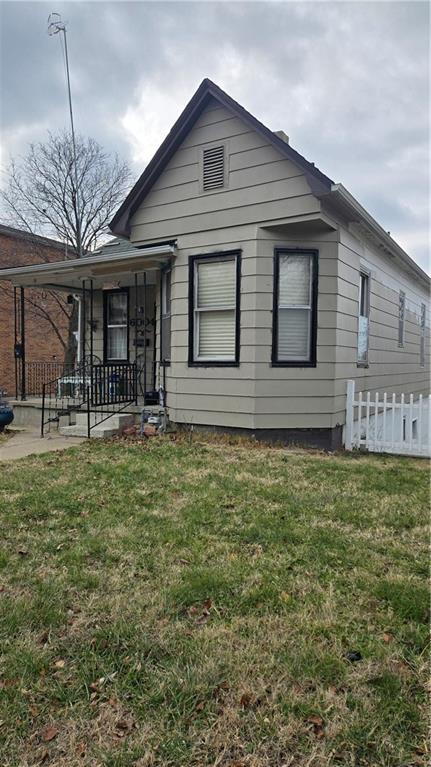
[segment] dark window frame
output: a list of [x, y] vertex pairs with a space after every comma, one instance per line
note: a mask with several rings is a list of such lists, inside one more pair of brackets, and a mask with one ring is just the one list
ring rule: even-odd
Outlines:
[[[272, 346], [271, 363], [272, 367], [290, 367], [294, 368], [317, 367], [317, 362], [318, 295], [319, 259], [319, 253], [318, 249], [308, 248], [298, 248], [278, 247], [274, 249], [273, 266], [273, 302], [272, 335]], [[308, 360], [280, 360], [278, 357], [278, 314], [279, 310], [278, 303], [280, 268], [280, 256], [295, 254], [311, 256], [312, 269], [311, 296], [310, 341], [310, 352]]]
[[422, 302], [420, 312], [420, 337], [419, 341], [420, 349], [419, 347], [420, 357], [420, 367], [424, 368], [426, 365], [426, 304]]
[[399, 304], [398, 327], [398, 347], [403, 348], [405, 344], [405, 326], [406, 304], [406, 294], [403, 290], [399, 290]]
[[[103, 290], [103, 354], [104, 364], [128, 363], [130, 360], [130, 352], [129, 348], [130, 338], [130, 329], [129, 325], [130, 319], [130, 301], [129, 288], [127, 287]], [[107, 330], [107, 310], [108, 296], [112, 294], [118, 294], [119, 292], [127, 295], [127, 318], [126, 322], [127, 334], [127, 354], [126, 358], [116, 359], [107, 357], [107, 343], [108, 339]]]
[[[239, 367], [240, 363], [240, 317], [241, 309], [240, 305], [241, 287], [241, 258], [242, 252], [240, 248], [234, 250], [217, 252], [206, 254], [201, 254], [189, 257], [189, 312], [188, 353], [188, 367]], [[235, 297], [236, 301], [235, 310], [235, 355], [233, 360], [195, 360], [194, 355], [194, 304], [195, 282], [195, 264], [199, 262], [227, 260], [231, 260], [233, 256], [236, 260], [236, 290]]]
[[[361, 266], [359, 270], [359, 278], [358, 313], [358, 329], [356, 349], [356, 354], [357, 360], [356, 364], [357, 368], [369, 368], [369, 350], [370, 328], [370, 320], [371, 306], [370, 302], [371, 294], [371, 272], [366, 268]], [[360, 316], [367, 317], [368, 321], [367, 340], [367, 345], [366, 360], [358, 360], [359, 332], [359, 320]], [[362, 306], [362, 300], [365, 296], [366, 302], [366, 314], [361, 314]], [[367, 289], [365, 294], [362, 290], [362, 282], [363, 278], [366, 278], [367, 284]]]

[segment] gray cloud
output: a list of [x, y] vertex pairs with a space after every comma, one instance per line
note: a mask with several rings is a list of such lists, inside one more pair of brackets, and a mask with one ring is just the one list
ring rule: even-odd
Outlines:
[[[420, 264], [428, 268], [428, 157], [429, 153], [428, 94], [429, 5], [425, 2], [371, 2], [197, 3], [65, 2], [55, 7], [67, 21], [73, 92], [77, 127], [82, 133], [95, 136], [107, 149], [128, 158], [138, 175], [203, 77], [209, 76], [273, 129], [283, 129], [291, 136], [291, 144], [336, 181], [341, 181]], [[1, 2], [1, 141], [4, 157], [24, 151], [28, 141], [43, 139], [47, 129], [67, 126], [67, 107], [63, 65], [59, 41], [46, 35], [46, 19], [53, 6], [43, 2]]]

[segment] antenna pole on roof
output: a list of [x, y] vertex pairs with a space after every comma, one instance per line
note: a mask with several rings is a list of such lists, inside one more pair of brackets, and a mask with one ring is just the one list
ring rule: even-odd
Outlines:
[[62, 21], [60, 14], [53, 12], [48, 16], [48, 35], [52, 36], [62, 32], [64, 40], [64, 50], [68, 97], [71, 129], [74, 174], [75, 190], [76, 230], [76, 240], [78, 255], [80, 258], [82, 254], [81, 229], [81, 219], [78, 180], [77, 160], [73, 113], [69, 68], [66, 27], [66, 23]]

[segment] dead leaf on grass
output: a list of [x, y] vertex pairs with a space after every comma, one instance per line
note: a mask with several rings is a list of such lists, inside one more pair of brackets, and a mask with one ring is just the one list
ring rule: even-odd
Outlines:
[[253, 696], [249, 693], [245, 693], [241, 696], [240, 701], [240, 706], [245, 709], [249, 708], [252, 705], [253, 701]]
[[324, 721], [322, 717], [318, 715], [313, 715], [308, 717], [306, 721], [311, 727], [312, 731], [316, 738], [320, 739], [324, 737]]
[[53, 740], [58, 734], [58, 728], [55, 728], [57, 727], [50, 725], [52, 726], [48, 726], [42, 730], [41, 735], [41, 740], [44, 742], [49, 742]]
[[83, 740], [77, 744], [75, 751], [76, 755], [81, 758], [85, 757], [86, 753], [86, 744]]
[[60, 659], [56, 661], [55, 660], [54, 666], [59, 669], [63, 669], [64, 668], [66, 664], [65, 660], [61, 659]]

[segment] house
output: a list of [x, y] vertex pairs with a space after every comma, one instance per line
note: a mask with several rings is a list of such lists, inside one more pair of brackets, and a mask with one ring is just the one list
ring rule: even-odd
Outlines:
[[154, 390], [159, 390], [173, 424], [226, 430], [335, 449], [342, 444], [347, 379], [354, 379], [361, 392], [429, 393], [429, 277], [340, 183], [336, 184], [292, 148], [285, 133], [271, 131], [211, 81], [205, 78], [109, 225], [116, 238], [97, 253], [67, 262], [6, 270], [2, 276], [25, 288], [48, 283], [81, 296], [83, 354], [89, 356], [91, 370], [75, 380], [87, 384], [87, 394], [80, 393], [79, 402], [89, 401], [88, 411], [115, 403], [126, 411], [127, 405], [153, 402]]
[[[43, 288], [26, 291], [26, 355], [27, 363], [25, 385], [28, 394], [32, 394], [34, 389], [38, 388], [39, 371], [51, 371], [51, 378], [59, 374], [63, 364], [69, 329], [68, 308], [64, 300], [64, 294], [56, 294]], [[1, 281], [0, 286], [0, 390], [6, 391], [8, 395], [17, 396], [21, 393], [21, 377], [18, 373], [20, 359], [15, 357], [15, 344], [21, 318], [20, 291], [14, 290], [9, 281]], [[0, 269], [19, 267], [24, 265], [55, 262], [68, 256], [64, 243], [45, 237], [38, 236], [23, 230], [0, 224]]]

